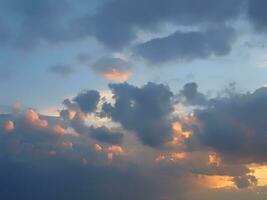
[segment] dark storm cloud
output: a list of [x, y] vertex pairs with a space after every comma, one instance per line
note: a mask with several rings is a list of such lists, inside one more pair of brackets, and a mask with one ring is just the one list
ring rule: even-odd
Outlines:
[[180, 91], [180, 96], [181, 94], [184, 98], [185, 96], [185, 103], [189, 104], [190, 105], [205, 105], [207, 102], [206, 96], [198, 91], [198, 86], [195, 82], [191, 82], [184, 85], [183, 90]]
[[55, 65], [51, 66], [48, 70], [53, 73], [58, 74], [64, 77], [67, 77], [73, 73], [74, 73], [74, 69], [71, 66], [67, 65]]
[[115, 84], [111, 84], [109, 85], [114, 95], [115, 102], [114, 106], [106, 102], [103, 106], [103, 112], [110, 116], [115, 122], [120, 122], [123, 127], [129, 130], [134, 131], [143, 143], [152, 146], [159, 146], [163, 144], [171, 138], [171, 124], [170, 115], [173, 110], [171, 99], [173, 95], [167, 86], [160, 84], [156, 84], [150, 82], [143, 86], [139, 88], [128, 84], [129, 83]]
[[[48, 43], [70, 42], [77, 39], [83, 39], [93, 36], [108, 47], [114, 50], [119, 50], [133, 46], [133, 42], [137, 39], [139, 30], [152, 33], [158, 33], [162, 32], [161, 28], [163, 24], [168, 24], [189, 27], [195, 26], [203, 31], [183, 32], [178, 30], [174, 33], [165, 37], [153, 38], [149, 41], [138, 45], [134, 49], [135, 53], [140, 56], [153, 62], [164, 62], [170, 60], [181, 60], [190, 61], [194, 59], [207, 58], [210, 56], [222, 56], [228, 54], [231, 50], [233, 42], [234, 30], [224, 27], [228, 22], [237, 20], [241, 13], [246, 13], [246, 17], [254, 26], [258, 30], [266, 30], [266, 16], [265, 12], [266, 2], [263, 0], [227, 0], [223, 1], [205, 0], [200, 1], [188, 0], [168, 0], [163, 2], [159, 0], [139, 0], [135, 1], [127, 0], [122, 0], [102, 1], [99, 3], [92, 2], [88, 3], [81, 1], [72, 2], [67, 0], [59, 0], [55, 2], [51, 0], [43, 1], [26, 0], [22, 2], [18, 0], [0, 2], [4, 14], [0, 18], [0, 40], [1, 44], [5, 43], [12, 46], [33, 47], [39, 44]], [[89, 6], [88, 12], [83, 11], [79, 13], [79, 8]], [[214, 27], [222, 27], [219, 29], [211, 29]]]
[[234, 18], [238, 15], [242, 5], [242, 1], [238, 0], [217, 1], [207, 0], [202, 1], [186, 0], [168, 0], [163, 2], [159, 0], [154, 1], [150, 0], [139, 0], [135, 1], [127, 0], [117, 0], [108, 2], [98, 9], [98, 11], [95, 16], [93, 16], [90, 22], [88, 21], [89, 26], [93, 27], [94, 35], [108, 46], [115, 49], [123, 47], [131, 42], [136, 36], [135, 28], [155, 31], [161, 23], [168, 22], [175, 24], [186, 25], [211, 24], [222, 24], [226, 21]]
[[82, 112], [86, 113], [90, 113], [95, 111], [100, 100], [100, 95], [98, 91], [94, 90], [89, 90], [79, 94], [78, 96], [73, 99], [73, 101], [77, 103], [80, 108]]
[[159, 38], [153, 39], [145, 43], [138, 45], [135, 52], [144, 58], [154, 63], [158, 63], [167, 61], [171, 60], [175, 60], [188, 61], [196, 59], [207, 58], [213, 55], [216, 56], [222, 56], [228, 54], [231, 50], [231, 46], [233, 41], [234, 33], [233, 29], [225, 27], [221, 28], [212, 29], [207, 31], [181, 32], [177, 32], [173, 34], [163, 38]]
[[212, 100], [209, 107], [205, 109], [196, 112], [196, 116], [198, 119], [201, 126], [200, 130], [196, 131], [198, 137], [203, 145], [211, 147], [226, 157], [224, 158], [233, 160], [237, 162], [249, 163], [254, 162], [266, 162], [267, 140], [266, 124], [265, 120], [267, 116], [267, 88], [264, 87], [257, 90], [253, 93], [243, 94], [237, 94], [224, 98], [220, 98]]
[[133, 166], [129, 163], [121, 164], [121, 168], [112, 165], [90, 164], [84, 165], [66, 158], [57, 156], [56, 158], [40, 158], [36, 160], [30, 160], [22, 162], [18, 160], [9, 160], [6, 158], [0, 158], [1, 175], [0, 186], [0, 199], [16, 200], [18, 198], [25, 200], [34, 200], [36, 199], [45, 200], [49, 199], [54, 200], [71, 200], [75, 199], [84, 200], [92, 199], [107, 200], [127, 199], [128, 200], [161, 200], [165, 198], [174, 198], [174, 193], [182, 197], [182, 193], [181, 186], [177, 182], [174, 187], [175, 179], [182, 180], [182, 176], [172, 175], [165, 173], [164, 175], [164, 170], [159, 170], [152, 169], [148, 170], [144, 170], [144, 166], [141, 168]]
[[[142, 163], [141, 165], [130, 162], [122, 158], [117, 157], [116, 164], [110, 163], [106, 160], [106, 156], [104, 152], [96, 152], [90, 145], [84, 137], [80, 137], [62, 136], [52, 137], [47, 134], [51, 131], [46, 127], [35, 127], [37, 119], [35, 115], [31, 112], [30, 116], [11, 114], [0, 116], [0, 122], [1, 126], [7, 120], [13, 120], [16, 127], [12, 132], [6, 132], [0, 128], [0, 174], [1, 178], [0, 183], [0, 198], [5, 199], [14, 200], [18, 198], [23, 199], [32, 200], [37, 198], [41, 200], [76, 199], [84, 200], [89, 199], [113, 200], [122, 198], [132, 200], [138, 199], [143, 200], [151, 199], [156, 200], [161, 200], [164, 198], [172, 198], [175, 194], [181, 196], [182, 188], [186, 180], [182, 174], [175, 169], [168, 166], [162, 168]], [[73, 149], [66, 151], [60, 144], [65, 138], [75, 143]], [[58, 123], [60, 119], [52, 117], [40, 116], [40, 120], [48, 120], [49, 124]], [[52, 155], [49, 153], [51, 149], [55, 150]]]

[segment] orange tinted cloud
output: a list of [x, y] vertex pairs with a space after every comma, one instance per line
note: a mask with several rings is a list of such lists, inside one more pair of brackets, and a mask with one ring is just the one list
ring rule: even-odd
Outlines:
[[10, 132], [14, 130], [15, 128], [14, 122], [10, 120], [6, 122], [5, 129], [6, 132]]
[[113, 153], [108, 153], [107, 156], [109, 162], [112, 162], [113, 160]]
[[53, 128], [54, 133], [56, 133], [58, 135], [64, 135], [65, 133], [65, 129], [59, 125], [55, 125]]
[[156, 160], [154, 161], [170, 161], [174, 162], [179, 160], [183, 160], [187, 159], [188, 156], [187, 155], [185, 152], [175, 152], [173, 153], [172, 153], [164, 155], [160, 155], [154, 159]]
[[23, 107], [22, 106], [20, 103], [16, 103], [15, 105], [14, 103], [13, 109], [18, 110], [19, 110]]
[[123, 151], [122, 147], [115, 145], [110, 146], [108, 147], [108, 151], [109, 153], [113, 153], [117, 155], [124, 155], [124, 149]]
[[252, 165], [248, 166], [250, 170], [254, 171], [253, 172], [252, 175], [253, 175], [257, 178], [258, 182], [258, 186], [267, 186], [267, 165]]
[[107, 157], [109, 162], [113, 161], [114, 157], [114, 155], [125, 155], [125, 153], [123, 149], [122, 148], [122, 147], [115, 145], [111, 145], [113, 146], [109, 146], [107, 150], [108, 152]]
[[190, 131], [184, 131], [182, 127], [182, 123], [180, 122], [174, 122], [172, 125], [173, 134], [173, 138], [172, 139], [168, 144], [168, 145], [173, 146], [184, 146], [184, 144], [185, 140], [192, 136], [192, 132]]
[[198, 175], [196, 178], [196, 182], [203, 187], [210, 188], [218, 189], [221, 188], [236, 188], [236, 187], [233, 181], [232, 182], [232, 177], [228, 176], [214, 176]]
[[208, 157], [208, 164], [212, 166], [216, 166], [219, 167], [220, 166], [222, 161], [220, 157], [215, 153], [211, 153], [213, 154], [209, 154]]
[[26, 120], [29, 124], [34, 125], [38, 127], [44, 128], [48, 126], [48, 122], [45, 120], [41, 120], [39, 117], [38, 113], [37, 113], [33, 110], [32, 109], [28, 109], [25, 114], [25, 116]]
[[103, 150], [103, 147], [101, 145], [97, 144], [95, 144], [95, 150], [98, 152]]
[[52, 150], [47, 153], [51, 156], [53, 156], [57, 155], [57, 152], [55, 150]]
[[103, 73], [103, 75], [107, 80], [114, 81], [127, 81], [129, 79], [130, 73], [129, 71], [121, 71], [116, 69], [112, 69], [112, 70], [107, 71]]
[[65, 141], [62, 143], [63, 147], [64, 147], [68, 149], [72, 149], [73, 147], [73, 143], [69, 141]]

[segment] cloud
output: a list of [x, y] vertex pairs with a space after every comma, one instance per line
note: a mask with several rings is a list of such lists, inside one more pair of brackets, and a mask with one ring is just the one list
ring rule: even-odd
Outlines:
[[71, 66], [67, 65], [55, 65], [50, 67], [49, 66], [49, 70], [48, 68], [49, 72], [50, 72], [60, 75], [63, 77], [67, 77], [71, 75], [73, 72], [74, 74], [74, 70]]
[[25, 115], [26, 123], [31, 124], [29, 125], [35, 126], [39, 128], [45, 128], [49, 125], [48, 124], [47, 120], [43, 120], [39, 118], [39, 114], [33, 110], [32, 109], [28, 109], [27, 111], [26, 109]]
[[[169, 179], [169, 183], [163, 178], [170, 178], [157, 170], [152, 170], [151, 172], [131, 166], [129, 162], [123, 165], [128, 169], [124, 170], [119, 167], [103, 165], [84, 165], [78, 162], [73, 161], [66, 158], [57, 157], [57, 159], [47, 158], [40, 158], [36, 160], [30, 160], [23, 162], [18, 161], [14, 162], [2, 159], [0, 161], [1, 170], [0, 174], [2, 178], [0, 181], [0, 197], [4, 199], [15, 200], [18, 196], [22, 199], [32, 200], [37, 198], [41, 200], [49, 199], [54, 200], [62, 199], [69, 200], [78, 198], [80, 200], [90, 199], [109, 200], [114, 200], [122, 198], [132, 200], [138, 199], [143, 200], [151, 199], [160, 200], [165, 197], [174, 198], [174, 194], [169, 191], [168, 187], [176, 182]], [[182, 197], [182, 192], [176, 184], [176, 190]], [[42, 165], [38, 164], [38, 161], [43, 161]]]
[[103, 127], [98, 127], [96, 128], [92, 127], [90, 128], [91, 134], [91, 136], [101, 142], [107, 143], [110, 144], [122, 144], [123, 134], [119, 132], [115, 132], [109, 129], [108, 127], [102, 126]]
[[[8, 16], [2, 16], [0, 20], [0, 41], [14, 47], [18, 46], [28, 48], [34, 47], [37, 45], [49, 43], [55, 44], [75, 41], [76, 39], [83, 40], [89, 37], [95, 37], [102, 43], [113, 50], [120, 50], [125, 49], [132, 50], [136, 40], [139, 36], [140, 30], [145, 33], [160, 34], [163, 25], [167, 24], [173, 26], [176, 32], [164, 37], [154, 38], [144, 43], [138, 44], [134, 51], [140, 56], [153, 62], [163, 62], [176, 59], [181, 60], [190, 61], [194, 59], [207, 58], [210, 56], [222, 56], [228, 54], [234, 41], [232, 38], [235, 34], [234, 30], [225, 26], [230, 22], [237, 21], [240, 15], [246, 13], [246, 20], [249, 20], [257, 30], [264, 30], [266, 26], [265, 20], [266, 16], [264, 10], [265, 4], [264, 0], [234, 0], [219, 1], [203, 0], [197, 3], [193, 0], [168, 0], [163, 3], [159, 0], [154, 1], [150, 0], [138, 0], [134, 2], [130, 0], [123, 0], [105, 1], [98, 3], [87, 3], [79, 0], [74, 3], [67, 0], [60, 0], [55, 3], [51, 0], [43, 2], [30, 0], [26, 0], [23, 4], [18, 0], [12, 0], [9, 2], [5, 2], [0, 5], [8, 14]], [[198, 31], [183, 32], [176, 27], [182, 27], [189, 28], [196, 27]], [[122, 74], [117, 73], [107, 76], [111, 80], [118, 80], [117, 76], [122, 77]], [[88, 63], [88, 58], [82, 56], [78, 58], [80, 63]], [[82, 11], [81, 7], [87, 6], [94, 7], [87, 12]], [[127, 79], [125, 72], [124, 75], [123, 80]], [[96, 10], [94, 5], [98, 5]], [[194, 41], [196, 45], [190, 41]]]
[[205, 105], [207, 102], [206, 96], [198, 91], [198, 86], [195, 82], [191, 82], [184, 85], [183, 90], [180, 91], [180, 95], [185, 98], [185, 103], [191, 105]]
[[[247, 164], [258, 162], [266, 162], [265, 155], [265, 128], [264, 123], [267, 92], [267, 88], [261, 88], [252, 93], [230, 95], [211, 99], [199, 110], [194, 110], [194, 115], [190, 115], [198, 124], [186, 139], [197, 139], [202, 146], [195, 145], [195, 149], [179, 148], [150, 148], [161, 147], [172, 139], [173, 133], [173, 94], [167, 86], [161, 84], [151, 83], [138, 87], [125, 83], [110, 84], [110, 88], [113, 92], [113, 103], [104, 103], [102, 113], [112, 118], [113, 122], [118, 122], [122, 127], [115, 128], [108, 123], [102, 126], [88, 125], [90, 123], [75, 101], [69, 100], [64, 101], [64, 114], [60, 117], [50, 117], [40, 114], [33, 109], [27, 109], [21, 108], [13, 113], [0, 115], [0, 176], [0, 198], [15, 199], [19, 196], [23, 199], [71, 199], [75, 198], [84, 199], [118, 199], [122, 197], [126, 199], [154, 200], [173, 199], [190, 199], [197, 189], [208, 189], [212, 191], [214, 187], [233, 186], [243, 189], [257, 187], [257, 179]], [[186, 131], [191, 128], [189, 119], [181, 116], [176, 123], [176, 135]], [[188, 83], [184, 90], [188, 90], [188, 98], [194, 97], [198, 93], [196, 83]], [[8, 134], [5, 129], [5, 125], [11, 122], [16, 126]], [[131, 132], [135, 132], [138, 138], [134, 137]], [[205, 182], [216, 181], [213, 185]], [[97, 114], [95, 110], [89, 114]], [[71, 118], [70, 112], [75, 112]]]
[[126, 81], [128, 80], [132, 70], [132, 64], [129, 62], [119, 58], [110, 57], [106, 57], [98, 60], [92, 67], [93, 70], [98, 74], [102, 76], [106, 79], [112, 81]]
[[86, 113], [90, 113], [95, 111], [100, 100], [100, 95], [98, 91], [94, 90], [89, 90], [79, 94], [72, 100], [77, 103], [82, 112]]
[[168, 0], [163, 3], [159, 0], [154, 1], [150, 0], [140, 0], [133, 2], [130, 0], [116, 0], [105, 3], [98, 10], [98, 12], [92, 17], [87, 20], [88, 31], [91, 31], [98, 39], [111, 48], [116, 49], [122, 48], [130, 44], [137, 36], [136, 29], [148, 30], [153, 32], [158, 30], [157, 28], [164, 23], [170, 23], [178, 25], [187, 25], [189, 26], [203, 24], [224, 24], [224, 22], [234, 19], [239, 15], [243, 1], [238, 0], [236, 1], [229, 0], [221, 2], [217, 1], [206, 0], [199, 2], [192, 0]]
[[[0, 130], [0, 163], [1, 169], [0, 173], [1, 177], [0, 184], [0, 198], [13, 200], [18, 198], [31, 200], [37, 198], [41, 200], [46, 199], [56, 200], [57, 199], [70, 199], [77, 198], [82, 200], [88, 199], [113, 200], [121, 198], [146, 200], [151, 199], [160, 200], [165, 197], [172, 198], [176, 195], [182, 196], [182, 191], [183, 185], [187, 179], [182, 173], [172, 173], [175, 169], [168, 170], [164, 170], [165, 167], [154, 167], [145, 163], [139, 164], [138, 162], [134, 164], [126, 159], [125, 152], [122, 147], [115, 145], [105, 147], [105, 151], [95, 151], [95, 143], [87, 137], [82, 136], [58, 135], [54, 135], [52, 127], [56, 124], [64, 123], [59, 118], [55, 117], [40, 116], [37, 112], [29, 111], [31, 117], [25, 117], [25, 110], [17, 114], [0, 115], [0, 124], [7, 119], [12, 119], [17, 125], [15, 131], [11, 134], [6, 134]], [[29, 121], [44, 120], [48, 121], [48, 127], [38, 127], [32, 126], [27, 123], [27, 118], [32, 119]], [[112, 163], [107, 160], [107, 155], [112, 155]]]
[[128, 84], [129, 83], [113, 84], [109, 85], [114, 95], [115, 102], [114, 106], [106, 102], [103, 106], [103, 112], [109, 116], [116, 122], [120, 122], [122, 126], [126, 129], [134, 131], [143, 143], [148, 145], [155, 146], [159, 146], [163, 144], [170, 139], [172, 130], [172, 126], [170, 118], [170, 114], [173, 110], [171, 99], [173, 95], [167, 86], [160, 84], [156, 84], [150, 82], [143, 86], [139, 88]]
[[6, 122], [5, 129], [6, 132], [11, 132], [15, 130], [15, 126], [13, 121], [9, 120]]
[[68, 2], [64, 0], [60, 0], [55, 3], [55, 2], [51, 0], [45, 1], [41, 1], [27, 0], [23, 2], [16, 0], [11, 0], [5, 7], [11, 14], [14, 13], [17, 17], [15, 23], [13, 20], [14, 15], [10, 18], [10, 22], [14, 24], [18, 25], [19, 28], [13, 38], [13, 43], [16, 43], [16, 45], [27, 48], [32, 47], [45, 41], [51, 43], [65, 41], [71, 38], [71, 32], [66, 26], [66, 21], [65, 23], [66, 15], [72, 10]]
[[190, 60], [207, 58], [211, 56], [222, 56], [228, 54], [231, 50], [231, 45], [233, 41], [233, 37], [234, 33], [233, 29], [226, 27], [222, 27], [220, 28], [212, 29], [205, 31], [181, 32], [178, 31], [166, 37], [153, 39], [137, 46], [135, 52], [144, 58], [154, 63], [158, 63], [165, 62], [171, 60], [190, 61]]
[[267, 2], [263, 0], [249, 0], [248, 12], [248, 16], [252, 23], [256, 29], [257, 30], [263, 31], [267, 31], [267, 15], [264, 8], [267, 6]]
[[266, 131], [266, 124], [264, 120], [266, 117], [267, 88], [262, 87], [251, 93], [243, 94], [237, 93], [228, 97], [216, 98], [212, 100], [207, 108], [195, 112], [195, 113], [200, 125], [195, 131], [196, 136], [198, 137], [202, 145], [210, 147], [224, 156], [226, 160], [231, 160], [235, 162], [246, 163], [259, 162], [257, 163], [266, 162], [266, 141], [267, 136]]
[[257, 179], [253, 176], [251, 175], [248, 175], [244, 176], [234, 177], [233, 181], [234, 181], [238, 188], [247, 188], [249, 187], [257, 184]]
[[122, 131], [115, 130], [114, 128], [110, 128], [107, 126], [100, 126], [92, 125], [88, 126], [86, 123], [86, 118], [83, 113], [79, 112], [75, 112], [73, 117], [70, 117], [70, 112], [67, 108], [67, 110], [63, 110], [60, 112], [62, 119], [66, 122], [68, 126], [72, 128], [79, 134], [91, 137], [99, 142], [107, 144], [112, 144], [116, 145], [121, 144], [123, 139], [123, 135]]

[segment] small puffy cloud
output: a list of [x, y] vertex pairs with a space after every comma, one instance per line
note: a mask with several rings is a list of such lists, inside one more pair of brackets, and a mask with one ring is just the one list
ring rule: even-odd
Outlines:
[[95, 149], [98, 153], [99, 152], [103, 150], [103, 147], [101, 145], [97, 144], [95, 144]]
[[108, 152], [111, 153], [118, 155], [124, 155], [125, 153], [121, 146], [113, 145], [108, 147]]
[[198, 91], [198, 86], [195, 82], [191, 82], [184, 85], [183, 90], [180, 91], [180, 95], [182, 95], [185, 99], [185, 103], [191, 105], [205, 105], [207, 102], [206, 96]]
[[105, 57], [100, 59], [92, 66], [92, 69], [98, 74], [102, 76], [106, 79], [112, 81], [127, 81], [132, 72], [132, 64], [129, 62], [120, 58], [109, 57]]
[[89, 90], [79, 94], [72, 100], [77, 103], [79, 107], [82, 112], [87, 113], [93, 112], [95, 111], [100, 100], [100, 95], [98, 91], [94, 90]]
[[65, 133], [65, 129], [61, 126], [57, 124], [53, 126], [53, 130], [55, 134], [60, 135], [64, 135]]
[[9, 120], [8, 120], [5, 125], [5, 131], [7, 132], [11, 132], [15, 130], [15, 125], [13, 121]]
[[123, 149], [122, 148], [122, 147], [115, 145], [111, 145], [113, 146], [109, 146], [107, 150], [108, 153], [107, 154], [108, 161], [111, 162], [114, 160], [114, 155], [118, 155], [117, 156], [119, 155], [122, 156], [120, 155], [125, 155], [125, 153]]
[[246, 175], [244, 176], [238, 176], [233, 178], [233, 180], [237, 187], [241, 189], [248, 188], [252, 186], [255, 186], [257, 184], [257, 180], [255, 176], [250, 175]]
[[44, 128], [48, 126], [48, 122], [45, 120], [43, 120], [39, 118], [39, 114], [33, 110], [31, 109], [27, 109], [29, 110], [26, 110], [25, 114], [25, 118], [27, 122], [28, 123], [32, 125], [37, 127]]

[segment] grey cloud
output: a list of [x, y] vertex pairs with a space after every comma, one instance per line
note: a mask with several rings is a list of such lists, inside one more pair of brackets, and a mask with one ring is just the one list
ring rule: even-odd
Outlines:
[[110, 1], [99, 8], [95, 16], [91, 17], [88, 23], [89, 30], [101, 41], [105, 43], [108, 46], [116, 49], [121, 48], [130, 43], [136, 36], [135, 28], [137, 27], [145, 30], [156, 31], [160, 24], [166, 22], [183, 25], [206, 24], [222, 24], [230, 19], [232, 19], [239, 15], [239, 11], [241, 10], [243, 1], [238, 0], [216, 1], [206, 0], [202, 1], [186, 0], [168, 0], [163, 2], [159, 0], [154, 1], [148, 0], [140, 0], [136, 1], [126, 0], [117, 0], [113, 1]]
[[76, 161], [69, 160], [66, 158], [57, 157], [55, 158], [40, 158], [36, 160], [30, 159], [21, 163], [18, 159], [13, 161], [6, 158], [0, 158], [1, 173], [0, 190], [0, 198], [5, 199], [14, 200], [18, 198], [25, 200], [33, 200], [37, 198], [41, 200], [45, 200], [49, 199], [54, 200], [62, 199], [67, 200], [75, 199], [84, 200], [88, 199], [111, 200], [122, 199], [137, 200], [160, 200], [167, 197], [173, 199], [175, 194], [181, 198], [183, 191], [179, 188], [182, 188], [182, 184], [175, 183], [175, 179], [185, 182], [182, 176], [172, 175], [165, 175], [162, 170], [150, 169], [150, 171], [140, 167], [131, 166], [131, 163], [120, 164], [121, 167], [110, 165], [92, 164], [88, 165], [84, 165]]
[[249, 175], [245, 175], [247, 176], [242, 176], [234, 177], [233, 180], [237, 187], [242, 189], [247, 188], [251, 186], [253, 186], [257, 184], [257, 180], [255, 176]]
[[53, 65], [55, 66], [51, 66], [49, 69], [50, 72], [61, 75], [61, 76], [66, 77], [70, 76], [73, 72], [74, 74], [74, 70], [71, 66], [67, 65]]
[[104, 74], [113, 70], [116, 70], [120, 72], [129, 72], [132, 68], [132, 64], [129, 62], [119, 58], [111, 57], [104, 57], [100, 59], [93, 65], [92, 64], [92, 69], [96, 72], [100, 74]]
[[82, 111], [86, 113], [94, 112], [95, 111], [100, 100], [100, 95], [98, 91], [94, 90], [89, 90], [82, 93], [81, 93], [72, 100], [77, 103], [81, 110]]
[[267, 4], [267, 2], [264, 0], [249, 0], [248, 12], [248, 16], [249, 18], [252, 22], [254, 26], [257, 30], [263, 31], [267, 31], [267, 16], [265, 8], [266, 8]]
[[68, 119], [69, 121], [69, 126], [73, 128], [74, 130], [80, 134], [90, 136], [90, 137], [95, 139], [99, 142], [109, 144], [115, 144], [117, 145], [122, 143], [123, 137], [124, 136], [122, 132], [113, 130], [113, 128], [109, 128], [105, 126], [97, 127], [96, 127], [92, 125], [90, 126], [86, 125], [84, 119], [82, 119], [79, 117], [79, 113], [77, 113], [74, 117], [73, 119]]
[[123, 135], [122, 133], [113, 131], [110, 129], [104, 126], [100, 127], [96, 127], [98, 128], [90, 127], [91, 132], [91, 136], [101, 142], [107, 143], [109, 144], [113, 144], [117, 145], [122, 143]]
[[212, 148], [223, 155], [227, 161], [227, 159], [236, 162], [246, 163], [257, 162], [259, 163], [266, 162], [266, 142], [267, 137], [265, 120], [267, 116], [266, 104], [267, 100], [267, 88], [260, 88], [253, 93], [232, 95], [228, 97], [213, 99], [207, 109], [196, 111], [196, 116], [202, 128], [196, 130], [195, 132], [201, 143], [204, 145]]
[[68, 30], [66, 22], [67, 16], [71, 10], [71, 7], [68, 2], [69, 1], [61, 0], [55, 2], [50, 0], [46, 1], [40, 1], [28, 0], [24, 1], [12, 0], [4, 3], [4, 8], [10, 13], [9, 22], [13, 27], [14, 23], [18, 28], [15, 33], [12, 34], [12, 43], [16, 44], [16, 45], [28, 48], [33, 46], [38, 43], [44, 42], [58, 42], [68, 40], [72, 37], [72, 31]]
[[231, 46], [233, 41], [234, 35], [233, 29], [227, 27], [221, 28], [218, 28], [205, 31], [183, 32], [178, 31], [173, 34], [163, 38], [159, 38], [153, 39], [145, 43], [138, 45], [135, 50], [136, 54], [141, 56], [146, 59], [154, 63], [167, 62], [165, 61], [173, 60], [190, 61], [190, 60], [207, 58], [214, 55], [217, 56], [222, 56], [228, 54], [231, 50]]
[[114, 95], [115, 104], [113, 107], [110, 103], [105, 103], [102, 108], [104, 113], [111, 117], [115, 122], [120, 122], [123, 127], [129, 130], [134, 131], [143, 143], [152, 146], [158, 146], [162, 145], [171, 138], [171, 125], [170, 114], [173, 110], [171, 99], [173, 95], [167, 86], [160, 84], [156, 84], [150, 82], [143, 86], [139, 88], [128, 84], [129, 83], [115, 84], [111, 84], [109, 85]]
[[[186, 179], [182, 173], [176, 171], [177, 169], [169, 166], [161, 167], [154, 167], [154, 165], [140, 164], [134, 164], [126, 159], [118, 158], [115, 163], [107, 163], [105, 154], [101, 152], [95, 152], [85, 137], [73, 137], [61, 136], [57, 138], [49, 137], [45, 132], [27, 125], [22, 115], [7, 114], [9, 115], [0, 115], [0, 125], [8, 119], [14, 121], [16, 125], [16, 130], [11, 133], [6, 133], [0, 130], [0, 165], [1, 169], [0, 174], [1, 178], [0, 183], [0, 198], [5, 199], [14, 200], [18, 198], [28, 200], [32, 200], [37, 198], [41, 200], [49, 199], [53, 200], [64, 199], [78, 199], [83, 200], [88, 199], [113, 200], [122, 198], [132, 200], [138, 199], [143, 200], [151, 199], [156, 200], [161, 200], [166, 197], [170, 198], [181, 197], [183, 185]], [[75, 143], [74, 147], [71, 151], [66, 151], [59, 145], [65, 138]], [[51, 123], [57, 123], [61, 120], [53, 117], [48, 121]], [[57, 154], [50, 155], [46, 153], [52, 149], [56, 150]], [[50, 119], [46, 116], [40, 116], [41, 119]], [[87, 162], [83, 162], [85, 158]]]
[[190, 105], [205, 105], [207, 102], [206, 96], [198, 91], [198, 86], [195, 82], [191, 82], [184, 85], [183, 89], [180, 93], [180, 95], [184, 96], [186, 100], [185, 104], [186, 103]]

